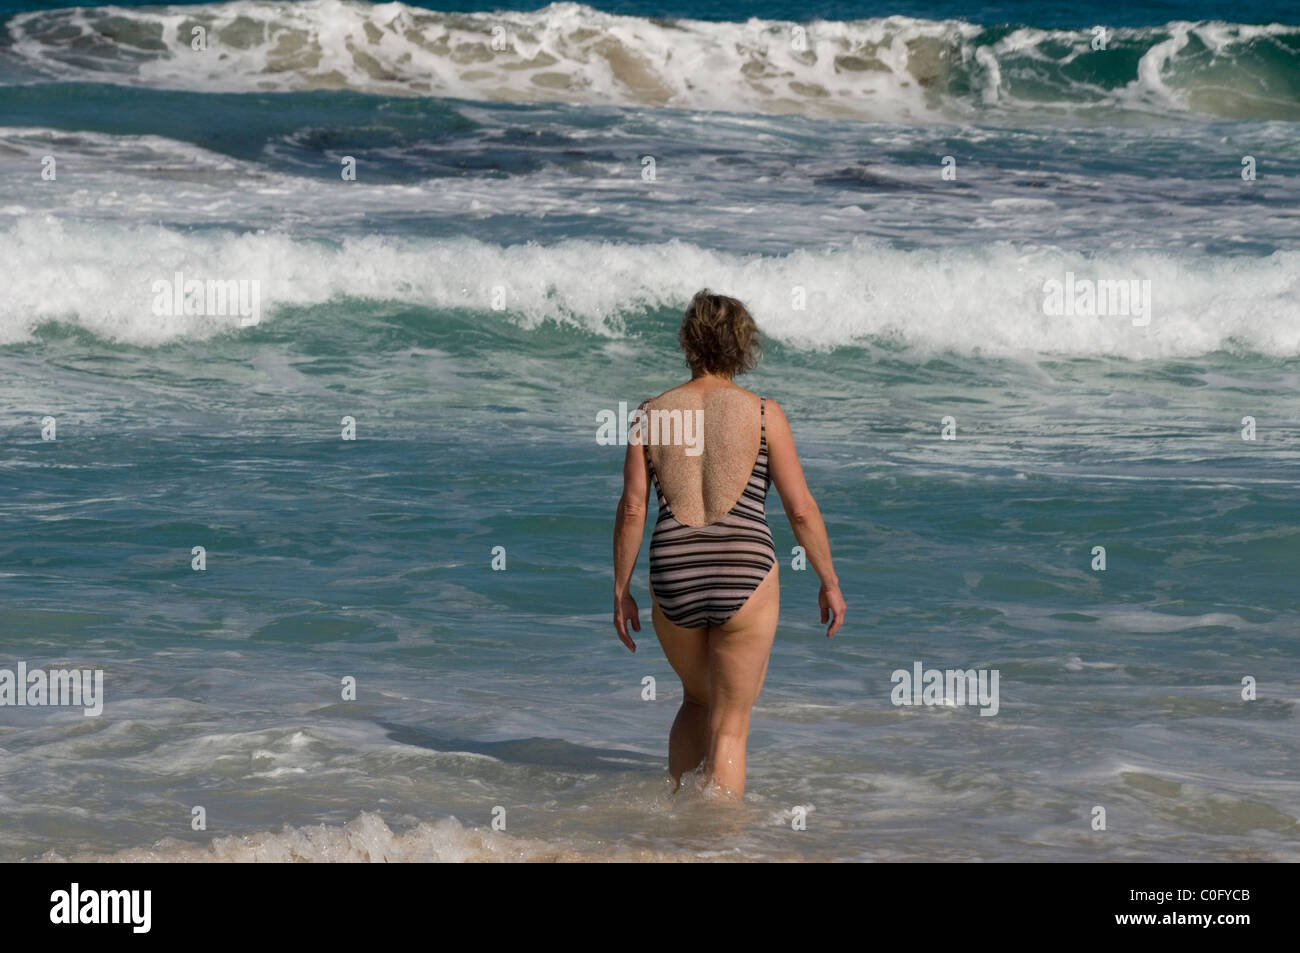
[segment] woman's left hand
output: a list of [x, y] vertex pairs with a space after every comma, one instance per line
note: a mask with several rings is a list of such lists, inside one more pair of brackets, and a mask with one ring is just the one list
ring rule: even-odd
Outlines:
[[615, 596], [614, 613], [614, 626], [620, 639], [629, 650], [635, 653], [636, 645], [626, 629], [629, 623], [635, 632], [640, 632], [639, 611], [636, 601], [629, 593], [621, 597]]

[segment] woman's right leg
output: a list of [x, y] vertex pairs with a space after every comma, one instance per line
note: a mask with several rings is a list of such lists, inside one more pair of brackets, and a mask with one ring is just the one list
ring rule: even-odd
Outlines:
[[674, 783], [674, 792], [680, 787], [682, 773], [698, 768], [708, 753], [708, 712], [709, 682], [707, 630], [703, 628], [689, 629], [679, 626], [666, 619], [656, 601], [652, 608], [652, 622], [667, 659], [681, 680], [683, 688], [683, 700], [671, 729], [669, 739], [669, 771]]
[[779, 617], [779, 588], [778, 571], [776, 564], [738, 612], [723, 625], [708, 629], [709, 680], [709, 753], [706, 772], [709, 780], [726, 794], [738, 799], [743, 796], [746, 774], [746, 750], [751, 711], [761, 692]]

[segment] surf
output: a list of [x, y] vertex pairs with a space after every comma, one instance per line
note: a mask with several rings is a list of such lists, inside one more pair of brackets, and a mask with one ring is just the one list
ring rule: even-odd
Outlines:
[[[764, 334], [798, 350], [818, 351], [892, 339], [917, 352], [951, 352], [992, 357], [1030, 354], [1111, 355], [1136, 359], [1188, 357], [1227, 349], [1280, 357], [1300, 355], [1299, 251], [1281, 251], [1259, 258], [1233, 259], [1192, 252], [1080, 252], [1003, 243], [943, 249], [898, 249], [877, 241], [776, 255], [721, 252], [678, 240], [648, 244], [569, 239], [555, 243], [502, 245], [476, 239], [365, 236], [329, 241], [264, 232], [185, 231], [159, 226], [62, 223], [28, 218], [0, 232], [0, 259], [12, 265], [13, 280], [0, 304], [0, 344], [28, 340], [49, 322], [66, 322], [108, 340], [142, 347], [260, 330], [296, 311], [340, 302], [348, 324], [362, 323], [393, 305], [422, 307], [434, 322], [455, 314], [473, 315], [477, 324], [530, 330], [559, 326], [609, 341], [634, 340], [647, 317], [681, 309], [687, 290], [707, 284], [743, 290]], [[1150, 280], [1157, 318], [1138, 328], [1130, 319], [1101, 314], [1057, 316], [1045, 312], [1043, 285], [1068, 273]], [[263, 319], [257, 327], [241, 329], [239, 317], [199, 313], [157, 314], [152, 307], [154, 283], [180, 271], [193, 280], [259, 281]], [[602, 262], [602, 280], [591, 280], [592, 261]]]
[[1181, 21], [1107, 30], [1099, 49], [1095, 29], [1049, 29], [1031, 25], [985, 26], [954, 19], [928, 20], [902, 16], [858, 20], [797, 22], [754, 18], [742, 22], [647, 18], [606, 13], [578, 3], [555, 3], [532, 12], [447, 13], [398, 3], [372, 4], [350, 0], [310, 0], [300, 3], [235, 0], [227, 3], [149, 8], [94, 7], [23, 12], [9, 19], [6, 56], [43, 80], [96, 82], [198, 91], [249, 93], [346, 89], [380, 95], [715, 110], [865, 120], [969, 120], [1002, 116], [1024, 121], [1064, 115], [1113, 119], [1116, 111], [1143, 116], [1300, 121], [1300, 26]]

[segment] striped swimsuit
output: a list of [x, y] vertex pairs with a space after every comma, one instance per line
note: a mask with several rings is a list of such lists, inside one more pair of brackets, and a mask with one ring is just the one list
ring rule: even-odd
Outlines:
[[657, 494], [659, 511], [650, 546], [650, 581], [654, 596], [665, 617], [678, 626], [691, 629], [722, 625], [742, 607], [776, 562], [774, 541], [765, 516], [765, 500], [770, 481], [765, 426], [765, 398], [760, 398], [761, 436], [758, 454], [743, 494], [724, 517], [706, 526], [686, 526], [674, 516], [660, 485], [646, 446], [646, 459]]

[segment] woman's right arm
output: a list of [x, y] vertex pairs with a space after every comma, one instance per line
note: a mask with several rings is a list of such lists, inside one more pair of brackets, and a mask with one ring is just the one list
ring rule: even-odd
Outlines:
[[796, 538], [821, 582], [818, 602], [821, 609], [821, 623], [828, 623], [827, 638], [832, 637], [842, 624], [846, 607], [833, 566], [828, 537], [820, 511], [807, 486], [788, 421], [779, 405], [769, 397], [766, 401], [766, 425], [771, 475]]

